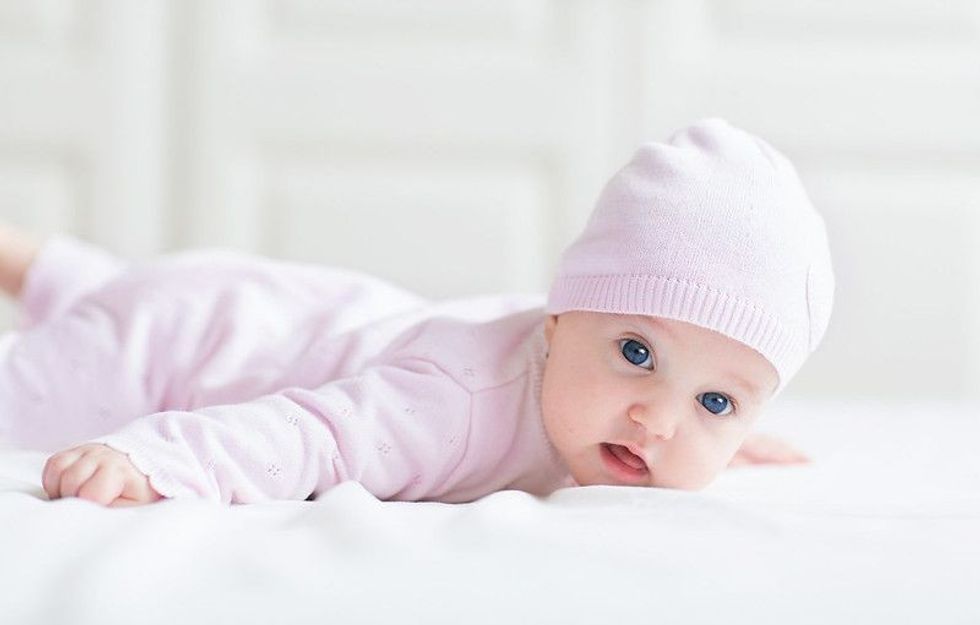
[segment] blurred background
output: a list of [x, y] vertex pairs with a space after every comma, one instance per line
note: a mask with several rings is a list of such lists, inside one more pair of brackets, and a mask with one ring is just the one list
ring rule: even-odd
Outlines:
[[[762, 136], [793, 159], [829, 229], [838, 281], [836, 308], [825, 342], [784, 395], [805, 398], [969, 398], [980, 380], [980, 118], [980, 2], [966, 0], [93, 0], [0, 0], [0, 218], [42, 232], [69, 231], [135, 260], [186, 247], [230, 247], [287, 259], [339, 265], [370, 272], [435, 298], [501, 291], [545, 292], [561, 251], [581, 228], [602, 185], [644, 139], [660, 139], [701, 116], [721, 116]], [[9, 327], [14, 311], [8, 302], [0, 311], [3, 327]]]

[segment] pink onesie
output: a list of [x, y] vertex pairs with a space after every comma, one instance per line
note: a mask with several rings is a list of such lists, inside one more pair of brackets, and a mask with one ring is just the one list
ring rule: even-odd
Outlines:
[[209, 250], [177, 254], [130, 266], [96, 248], [65, 236], [49, 239], [28, 273], [22, 295], [23, 327], [0, 337], [0, 444], [54, 451], [92, 440], [126, 453], [161, 495], [241, 502], [307, 498], [346, 480], [355, 480], [380, 499], [466, 502], [505, 488], [543, 494], [574, 483], [545, 434], [540, 413], [540, 389], [545, 353], [543, 297], [523, 295], [492, 296], [433, 303], [378, 279], [352, 271]]

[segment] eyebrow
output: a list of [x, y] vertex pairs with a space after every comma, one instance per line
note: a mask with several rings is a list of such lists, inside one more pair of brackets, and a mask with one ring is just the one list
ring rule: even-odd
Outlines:
[[760, 398], [761, 393], [761, 389], [756, 387], [748, 382], [745, 378], [733, 373], [728, 373], [728, 377], [737, 385], [741, 387], [752, 399], [757, 400]]
[[670, 329], [653, 316], [638, 315], [633, 317], [640, 325], [645, 327], [647, 330], [659, 332], [676, 339], [676, 337], [671, 329]]

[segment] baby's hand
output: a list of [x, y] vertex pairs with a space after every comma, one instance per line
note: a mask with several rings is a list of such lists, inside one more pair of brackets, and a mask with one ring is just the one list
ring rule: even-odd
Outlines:
[[73, 496], [89, 500], [110, 507], [130, 506], [151, 503], [163, 498], [149, 484], [149, 478], [135, 468], [126, 455], [103, 444], [89, 443], [55, 453], [48, 459], [43, 470], [42, 484], [50, 499]]
[[784, 441], [778, 438], [763, 434], [756, 433], [748, 436], [743, 442], [741, 447], [727, 466], [737, 466], [751, 464], [789, 464], [806, 463], [810, 461], [807, 456]]

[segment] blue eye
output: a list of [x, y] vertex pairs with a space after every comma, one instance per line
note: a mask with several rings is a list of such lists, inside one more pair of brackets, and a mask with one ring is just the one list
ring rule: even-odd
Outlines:
[[708, 392], [698, 396], [699, 402], [710, 412], [716, 415], [723, 416], [731, 413], [733, 409], [731, 400], [724, 395], [713, 392]]
[[[631, 339], [622, 339], [620, 342], [621, 352], [626, 359], [633, 364], [648, 369], [653, 369], [653, 364], [652, 357], [649, 349], [644, 345], [638, 341]], [[649, 366], [644, 366], [643, 363], [649, 361]]]

